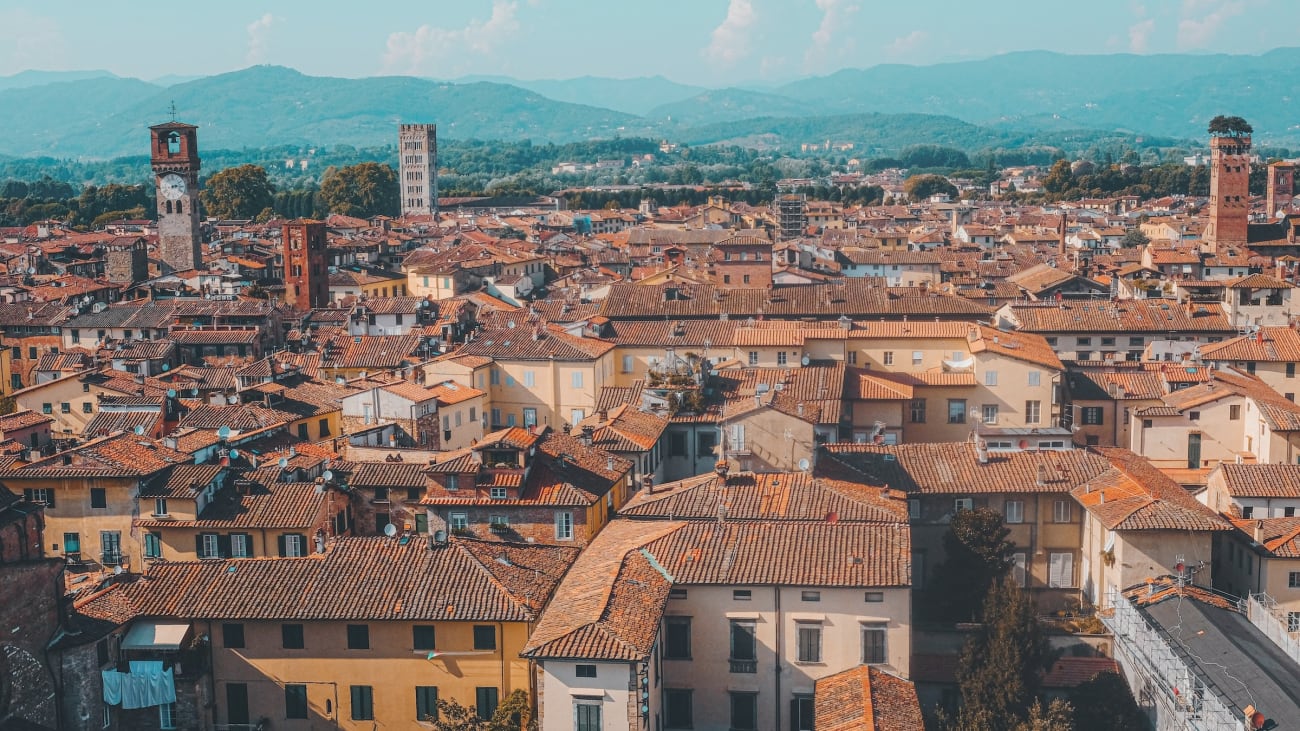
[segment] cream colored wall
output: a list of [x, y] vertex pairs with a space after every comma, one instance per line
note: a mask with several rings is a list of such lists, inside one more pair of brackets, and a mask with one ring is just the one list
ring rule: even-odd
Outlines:
[[[846, 341], [847, 351], [858, 353], [858, 365], [876, 370], [910, 373], [941, 368], [945, 359], [950, 359], [954, 353], [961, 353], [963, 359], [969, 356], [969, 343], [966, 338], [877, 338], [857, 336], [856, 332]], [[921, 351], [922, 359], [920, 365], [914, 365], [912, 359], [913, 351]], [[885, 364], [885, 352], [893, 352], [893, 364]]]
[[[138, 572], [143, 570], [143, 547], [140, 539], [132, 535], [132, 517], [139, 507], [139, 502], [134, 496], [137, 491], [137, 481], [133, 478], [106, 479], [101, 478], [29, 479], [5, 479], [5, 485], [20, 495], [24, 489], [41, 488], [53, 488], [55, 495], [55, 507], [44, 509], [45, 523], [44, 534], [49, 556], [63, 556], [64, 533], [79, 533], [81, 553], [84, 560], [98, 562], [102, 554], [100, 531], [116, 531], [120, 533], [120, 551], [129, 564], [129, 571]], [[90, 489], [105, 488], [105, 508], [91, 508]], [[151, 500], [147, 509], [153, 509]]]
[[[22, 390], [14, 394], [17, 409], [29, 409], [39, 414], [43, 413], [43, 403], [51, 403], [51, 417], [55, 420], [50, 426], [56, 439], [64, 434], [81, 435], [85, 427], [99, 412], [97, 399], [100, 394], [119, 395], [92, 384], [87, 392], [84, 385], [77, 377], [48, 382]], [[70, 411], [63, 414], [62, 403], [68, 403]], [[87, 413], [83, 410], [86, 403], [90, 404], [91, 412]]]
[[1115, 564], [1112, 568], [1113, 581], [1121, 590], [1158, 576], [1173, 574], [1178, 557], [1182, 557], [1186, 567], [1193, 571], [1193, 584], [1207, 587], [1212, 585], [1212, 533], [1207, 531], [1118, 531], [1115, 547]]
[[[723, 425], [724, 440], [728, 454], [739, 463], [739, 469], [747, 471], [796, 471], [801, 460], [812, 460], [815, 446], [814, 429], [812, 424], [771, 408], [762, 408], [733, 419], [728, 419]], [[737, 451], [732, 439], [732, 424], [743, 424], [745, 433], [744, 451]]]
[[[1184, 412], [1177, 417], [1150, 417], [1152, 428], [1142, 428], [1142, 416], [1133, 415], [1133, 450], [1152, 461], [1158, 467], [1186, 468], [1188, 455], [1188, 435], [1196, 430], [1201, 433], [1201, 466], [1212, 466], [1221, 461], [1235, 461], [1238, 452], [1255, 454], [1259, 447], [1258, 430], [1261, 423], [1258, 411], [1250, 400], [1237, 397], [1228, 397]], [[1230, 405], [1241, 405], [1241, 417], [1236, 420], [1230, 419]], [[1190, 418], [1190, 411], [1199, 411], [1199, 418], [1194, 420]]]
[[[910, 591], [905, 588], [884, 589], [884, 602], [865, 603], [867, 588], [805, 588], [820, 592], [820, 602], [807, 602], [800, 600], [805, 587], [791, 587], [740, 586], [687, 586], [687, 599], [669, 599], [666, 616], [691, 616], [692, 660], [663, 660], [664, 688], [694, 688], [694, 729], [728, 729], [729, 723], [728, 691], [758, 691], [758, 729], [787, 728], [790, 702], [795, 694], [813, 694], [815, 680], [860, 665], [862, 622], [887, 622], [886, 650], [888, 662], [882, 668], [906, 677], [910, 674]], [[730, 673], [730, 620], [756, 621], [757, 673]], [[822, 623], [822, 663], [798, 663], [797, 625], [800, 618]], [[733, 589], [748, 589], [753, 593], [750, 601], [733, 600]], [[779, 723], [775, 716], [778, 708], [781, 715]]]
[[[926, 400], [926, 420], [923, 424], [911, 422], [911, 402], [904, 404], [904, 425], [903, 430], [905, 441], [910, 443], [925, 442], [947, 442], [967, 440], [976, 426], [969, 421], [972, 410], [978, 408], [979, 403], [974, 386], [957, 386], [955, 387], [918, 387], [914, 389], [914, 398]], [[960, 423], [948, 423], [948, 403], [949, 399], [965, 399], [967, 407], [967, 420]]]
[[431, 273], [427, 274], [417, 271], [411, 271], [407, 273], [406, 289], [408, 296], [425, 297], [430, 296], [434, 299], [446, 299], [455, 295], [455, 277], [449, 273]]
[[[629, 722], [628, 708], [635, 700], [629, 688], [635, 684], [634, 665], [629, 663], [591, 663], [562, 660], [548, 660], [541, 663], [540, 684], [541, 731], [572, 731], [576, 728], [575, 715], [576, 696], [581, 695], [584, 703], [599, 695], [601, 708], [601, 731], [642, 731], [639, 723], [634, 726]], [[577, 664], [595, 665], [597, 677], [576, 677]], [[651, 687], [651, 697], [657, 699], [659, 689]]]
[[[1053, 402], [1053, 381], [1059, 372], [1042, 366], [992, 353], [985, 352], [977, 354], [975, 368], [976, 384], [972, 398], [976, 409], [985, 404], [995, 404], [999, 406], [998, 427], [1036, 427], [1040, 428], [1055, 426], [1059, 410]], [[1026, 403], [1030, 400], [1038, 400], [1040, 405], [1039, 420], [1033, 424], [1026, 421]], [[993, 386], [985, 385], [988, 371], [996, 372], [997, 383]], [[1039, 386], [1029, 386], [1030, 372], [1038, 373]]]
[[[439, 420], [441, 428], [443, 416], [449, 418], [452, 438], [441, 443], [442, 450], [449, 451], [468, 447], [477, 440], [481, 440], [484, 432], [482, 417], [484, 410], [484, 397], [480, 396], [439, 408]], [[459, 414], [460, 424], [456, 423]], [[471, 420], [471, 408], [474, 412]]]
[[[539, 425], [557, 427], [571, 421], [572, 409], [582, 409], [586, 417], [594, 413], [597, 396], [603, 386], [614, 382], [614, 359], [610, 352], [601, 357], [588, 361], [512, 361], [498, 360], [494, 366], [500, 371], [498, 383], [489, 385], [488, 391], [491, 401], [489, 408], [500, 409], [502, 424], [506, 424], [509, 415], [515, 415], [517, 425], [523, 426], [523, 408], [537, 408]], [[575, 372], [582, 374], [581, 387], [574, 387], [573, 376]], [[528, 371], [533, 373], [533, 387], [525, 386]]]
[[[375, 728], [422, 728], [415, 720], [415, 686], [437, 686], [438, 696], [474, 707], [476, 687], [496, 687], [502, 703], [515, 688], [530, 690], [530, 663], [518, 657], [530, 629], [524, 623], [491, 624], [497, 628], [497, 650], [481, 653], [473, 651], [473, 622], [370, 622], [370, 650], [347, 650], [346, 622], [325, 622], [304, 622], [304, 650], [283, 649], [280, 622], [244, 622], [245, 648], [224, 649], [221, 622], [208, 622], [204, 632], [211, 638], [218, 725], [227, 723], [226, 683], [247, 683], [250, 715], [253, 721], [265, 715], [273, 720], [275, 728], [306, 731], [327, 726], [356, 731], [371, 731]], [[284, 684], [305, 682], [308, 686], [309, 720], [286, 720]], [[373, 690], [374, 721], [351, 720], [351, 685], [370, 685]], [[428, 660], [428, 650], [413, 650], [413, 624], [434, 624], [438, 650], [459, 653]]]

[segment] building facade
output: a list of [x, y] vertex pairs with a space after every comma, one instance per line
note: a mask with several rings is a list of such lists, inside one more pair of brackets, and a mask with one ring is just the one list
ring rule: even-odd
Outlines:
[[404, 124], [399, 126], [400, 184], [402, 205], [401, 212], [403, 216], [420, 215], [437, 215], [437, 157], [436, 124]]

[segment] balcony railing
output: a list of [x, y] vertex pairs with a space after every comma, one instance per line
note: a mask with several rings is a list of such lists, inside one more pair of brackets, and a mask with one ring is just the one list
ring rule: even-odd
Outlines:
[[731, 659], [729, 662], [731, 673], [753, 674], [757, 672], [757, 660], [745, 660]]

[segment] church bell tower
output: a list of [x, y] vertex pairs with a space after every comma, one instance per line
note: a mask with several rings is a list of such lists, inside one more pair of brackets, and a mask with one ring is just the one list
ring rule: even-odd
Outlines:
[[200, 167], [197, 144], [197, 126], [173, 121], [151, 127], [151, 166], [155, 175], [158, 222], [158, 252], [164, 274], [193, 269], [202, 265], [198, 186], [198, 175]]

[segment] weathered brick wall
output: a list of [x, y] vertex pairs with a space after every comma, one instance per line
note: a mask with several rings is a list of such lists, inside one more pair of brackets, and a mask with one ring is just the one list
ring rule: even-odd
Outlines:
[[37, 560], [44, 557], [42, 537], [42, 531], [44, 527], [43, 514], [39, 511], [0, 526], [0, 565], [18, 562]]
[[[102, 683], [95, 641], [86, 644], [64, 648], [60, 654], [58, 672], [60, 676], [61, 690], [59, 701], [62, 709], [62, 729], [73, 731], [89, 731], [101, 729], [103, 716]], [[113, 716], [115, 728], [130, 728], [120, 725], [120, 713], [115, 711]]]
[[53, 727], [58, 724], [54, 680], [45, 663], [45, 646], [54, 634], [59, 622], [57, 589], [62, 581], [63, 562], [59, 560], [40, 560], [0, 566], [0, 586], [4, 587], [6, 595], [21, 600], [0, 602], [0, 719], [8, 717], [23, 719]]

